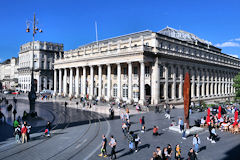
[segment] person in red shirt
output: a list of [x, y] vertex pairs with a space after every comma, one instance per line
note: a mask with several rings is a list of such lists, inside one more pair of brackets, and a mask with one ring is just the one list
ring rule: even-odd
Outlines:
[[160, 129], [156, 126], [154, 126], [153, 130], [153, 134], [154, 136], [158, 136], [158, 129]]
[[27, 129], [26, 125], [24, 125], [21, 130], [22, 138], [22, 143], [28, 142], [27, 141]]

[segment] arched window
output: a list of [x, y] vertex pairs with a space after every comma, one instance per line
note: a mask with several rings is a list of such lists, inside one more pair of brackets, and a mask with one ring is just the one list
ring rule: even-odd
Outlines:
[[113, 87], [113, 97], [117, 97], [117, 84], [114, 84]]
[[123, 84], [123, 89], [122, 87], [123, 93], [122, 91], [123, 95], [123, 98], [128, 98], [128, 85], [127, 84]]

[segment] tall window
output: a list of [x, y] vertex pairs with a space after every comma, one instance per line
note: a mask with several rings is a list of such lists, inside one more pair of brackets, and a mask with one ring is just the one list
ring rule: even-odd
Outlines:
[[114, 70], [114, 77], [117, 77], [117, 67], [115, 67]]
[[176, 68], [176, 76], [178, 79], [179, 75], [179, 71], [177, 66]]
[[107, 85], [106, 83], [104, 87], [105, 91], [105, 96], [107, 96]]
[[163, 78], [163, 75], [164, 69], [162, 65], [160, 67], [160, 77]]
[[117, 97], [117, 84], [114, 84], [113, 87], [113, 97]]
[[123, 67], [123, 73], [125, 79], [127, 76], [127, 67]]
[[134, 77], [137, 77], [138, 73], [138, 67], [134, 66], [133, 69]]
[[128, 85], [127, 84], [123, 84], [123, 89], [122, 87], [123, 93], [123, 98], [128, 98]]
[[150, 67], [149, 66], [145, 66], [145, 77], [149, 77], [150, 75]]

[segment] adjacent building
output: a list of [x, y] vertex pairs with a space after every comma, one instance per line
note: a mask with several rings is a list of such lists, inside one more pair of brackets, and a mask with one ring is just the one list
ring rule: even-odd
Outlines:
[[[63, 52], [63, 44], [54, 43], [48, 42], [34, 41], [34, 48], [33, 46], [33, 42], [29, 42], [25, 44], [24, 44], [20, 47], [19, 58], [18, 78], [20, 86], [22, 91], [26, 92], [30, 91], [31, 87], [31, 76], [32, 68], [33, 66], [34, 75], [34, 79], [35, 89], [38, 93], [44, 89], [49, 89], [49, 90], [53, 89], [53, 67], [54, 57], [55, 53]], [[34, 50], [34, 55], [33, 52], [33, 48]]]
[[18, 58], [13, 57], [10, 59], [8, 59], [0, 64], [0, 80], [2, 84], [2, 89], [7, 90], [14, 90], [18, 88], [18, 66], [19, 62]]

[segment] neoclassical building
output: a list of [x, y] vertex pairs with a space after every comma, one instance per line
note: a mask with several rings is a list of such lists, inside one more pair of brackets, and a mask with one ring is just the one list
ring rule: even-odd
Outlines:
[[54, 91], [56, 95], [83, 97], [88, 96], [90, 99], [95, 98], [103, 98], [107, 100], [113, 99], [125, 101], [129, 103], [136, 102], [142, 104], [147, 101], [153, 104], [158, 104], [165, 101], [171, 103], [179, 103], [183, 102], [183, 86], [184, 76], [187, 71], [190, 75], [191, 79], [191, 94], [192, 100], [204, 100], [230, 97], [234, 95], [233, 79], [240, 69], [240, 59], [222, 53], [220, 49], [214, 46], [209, 42], [201, 39], [193, 34], [168, 27], [158, 32], [154, 32], [148, 30], [121, 36], [100, 41], [81, 46], [76, 49], [63, 52], [58, 52], [55, 54], [54, 71]]
[[21, 90], [25, 92], [26, 92], [30, 91], [31, 87], [31, 76], [32, 68], [33, 66], [34, 73], [34, 77], [35, 91], [38, 92], [38, 93], [44, 89], [48, 89], [53, 90], [53, 68], [54, 56], [55, 52], [63, 52], [63, 44], [54, 43], [48, 42], [34, 41], [34, 56], [33, 53], [33, 42], [29, 42], [25, 44], [21, 45], [19, 53], [19, 58], [18, 77], [18, 81], [20, 85]]

